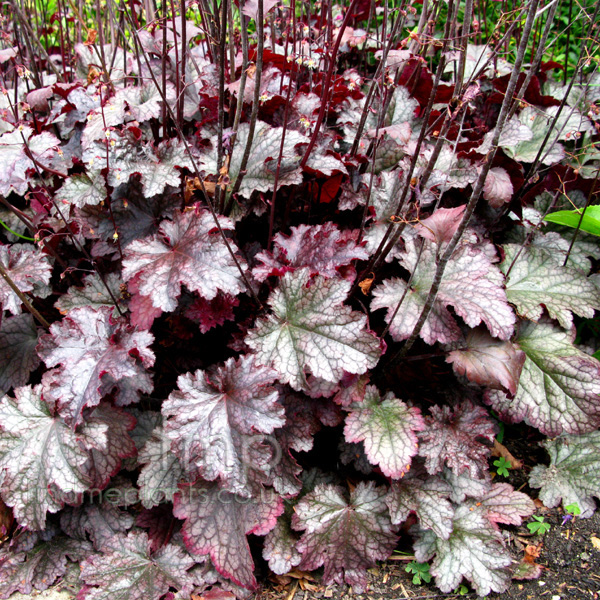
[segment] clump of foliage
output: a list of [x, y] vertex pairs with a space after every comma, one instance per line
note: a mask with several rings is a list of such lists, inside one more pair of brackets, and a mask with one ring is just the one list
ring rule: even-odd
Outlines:
[[[583, 16], [586, 26], [574, 77], [565, 84], [551, 73], [562, 64], [543, 62], [558, 5], [534, 0], [483, 29], [470, 2], [381, 5], [359, 1], [319, 7], [308, 2], [224, 1], [154, 7], [151, 2], [96, 5], [83, 15], [62, 3], [42, 31], [43, 15], [11, 1], [12, 19], [4, 19], [0, 66], [1, 321], [0, 332], [0, 514], [6, 539], [0, 550], [0, 596], [46, 588], [63, 576], [70, 560], [80, 563], [81, 599], [188, 597], [220, 588], [244, 598], [261, 583], [256, 570], [323, 569], [323, 579], [365, 589], [367, 568], [391, 555], [402, 532], [411, 536], [419, 578], [450, 593], [466, 578], [480, 595], [508, 588], [515, 565], [499, 525], [518, 526], [535, 511], [532, 499], [503, 482], [492, 481], [488, 465], [499, 419], [538, 431], [551, 460], [531, 471], [530, 483], [546, 506], [577, 504], [582, 518], [592, 515], [599, 492], [600, 365], [587, 339], [575, 344], [575, 326], [600, 308], [597, 240], [580, 228], [548, 223], [548, 214], [575, 208], [579, 216], [598, 204], [600, 101], [596, 66], [599, 6]], [[509, 475], [505, 463], [495, 462], [499, 475]]]

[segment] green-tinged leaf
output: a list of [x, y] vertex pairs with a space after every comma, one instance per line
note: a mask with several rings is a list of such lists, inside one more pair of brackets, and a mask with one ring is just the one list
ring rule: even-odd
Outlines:
[[501, 534], [484, 515], [482, 511], [472, 510], [473, 506], [466, 504], [457, 507], [453, 520], [452, 533], [447, 540], [437, 537], [432, 530], [418, 530], [414, 547], [416, 560], [420, 562], [428, 562], [433, 556], [430, 571], [435, 577], [436, 584], [442, 592], [448, 593], [455, 589], [461, 582], [463, 576], [472, 582], [478, 594], [484, 596], [493, 591], [502, 592], [508, 587], [511, 577], [509, 566], [512, 562], [510, 554], [506, 548]]
[[574, 332], [566, 332], [549, 322], [541, 321], [540, 323], [524, 322], [515, 341], [526, 354], [526, 358], [515, 397], [511, 399], [501, 390], [489, 390], [486, 394], [486, 400], [503, 419], [509, 422], [525, 421], [550, 437], [566, 433], [575, 434], [588, 432], [600, 426], [600, 362], [573, 346]]
[[538, 465], [533, 468], [530, 476], [529, 483], [532, 488], [540, 488], [539, 497], [547, 507], [557, 507], [562, 500], [563, 507], [577, 505], [581, 517], [586, 518], [591, 516], [596, 507], [593, 497], [600, 498], [600, 431], [596, 431], [583, 435], [571, 435], [545, 441], [543, 445], [550, 456], [550, 466]]
[[588, 206], [581, 219], [582, 210], [564, 210], [548, 214], [544, 219], [549, 222], [574, 228], [578, 227], [583, 231], [600, 237], [600, 206]]
[[375, 386], [368, 386], [363, 402], [353, 404], [345, 422], [344, 435], [348, 442], [364, 442], [365, 452], [371, 463], [379, 466], [385, 475], [394, 478], [401, 478], [410, 467], [412, 457], [417, 453], [418, 445], [416, 432], [424, 430], [425, 424], [418, 408], [410, 407], [390, 393], [381, 398]]
[[336, 279], [325, 279], [319, 276], [311, 280], [309, 269], [304, 268], [285, 275], [281, 280], [280, 285], [271, 295], [269, 302], [273, 314], [259, 320], [255, 329], [250, 331], [245, 341], [256, 353], [257, 363], [273, 367], [279, 373], [281, 382], [288, 383], [296, 390], [307, 389], [306, 374], [307, 369], [316, 376], [333, 383], [340, 381], [345, 372], [361, 374], [377, 364], [381, 351], [380, 343], [376, 336], [366, 329], [366, 317], [361, 313], [353, 311], [343, 304], [352, 285], [348, 281]]
[[564, 328], [569, 328], [573, 322], [572, 313], [589, 318], [594, 317], [594, 309], [600, 309], [600, 289], [577, 269], [559, 264], [553, 256], [540, 248], [532, 247], [524, 247], [514, 244], [504, 245], [505, 255], [501, 268], [506, 275], [511, 264], [514, 264], [507, 277], [506, 292], [508, 300], [516, 306], [519, 315], [531, 320], [538, 321], [542, 315], [544, 307], [552, 318], [557, 319]]

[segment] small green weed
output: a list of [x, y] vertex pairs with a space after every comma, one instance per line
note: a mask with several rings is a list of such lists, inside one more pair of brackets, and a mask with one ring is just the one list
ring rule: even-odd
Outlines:
[[416, 585], [420, 585], [423, 583], [428, 583], [431, 581], [430, 566], [428, 563], [420, 563], [415, 561], [411, 561], [405, 568], [406, 572], [413, 574], [412, 582]]
[[534, 521], [527, 524], [529, 530], [532, 534], [539, 535], [543, 535], [550, 530], [550, 524], [545, 522], [544, 516], [533, 516]]

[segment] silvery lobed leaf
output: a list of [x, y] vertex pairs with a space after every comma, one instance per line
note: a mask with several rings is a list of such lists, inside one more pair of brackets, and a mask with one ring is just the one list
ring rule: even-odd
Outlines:
[[301, 553], [296, 547], [300, 535], [291, 528], [290, 517], [287, 512], [279, 517], [274, 528], [266, 535], [263, 548], [263, 558], [268, 561], [269, 567], [275, 574], [284, 575], [299, 565], [302, 559]]
[[539, 497], [547, 507], [557, 507], [561, 502], [565, 506], [575, 503], [580, 507], [582, 519], [590, 517], [597, 507], [592, 497], [600, 498], [600, 432], [595, 431], [590, 433], [581, 435], [570, 435], [559, 437], [553, 440], [547, 440], [542, 443], [550, 456], [550, 466], [538, 465], [532, 469], [529, 480], [529, 485], [533, 488], [540, 488]]
[[418, 443], [417, 433], [425, 428], [425, 423], [418, 408], [408, 406], [389, 392], [382, 399], [375, 386], [368, 386], [363, 401], [350, 406], [350, 411], [345, 420], [344, 435], [348, 442], [363, 442], [367, 456], [371, 463], [379, 466], [384, 475], [394, 478], [400, 478], [409, 470], [413, 456], [417, 455]]
[[270, 295], [269, 302], [272, 312], [268, 317], [259, 319], [256, 328], [250, 331], [245, 341], [256, 353], [257, 363], [274, 367], [279, 374], [281, 382], [288, 383], [296, 390], [307, 388], [306, 369], [310, 370], [313, 375], [334, 383], [338, 382], [346, 372], [361, 374], [376, 365], [381, 354], [380, 341], [366, 329], [366, 317], [343, 304], [350, 290], [350, 282], [338, 279], [325, 279], [319, 276], [311, 280], [309, 268], [305, 268], [283, 275], [278, 288]]
[[263, 446], [263, 438], [284, 424], [284, 409], [278, 402], [278, 393], [272, 385], [276, 379], [276, 373], [271, 369], [256, 365], [252, 355], [242, 357], [236, 362], [232, 357], [222, 366], [212, 368], [208, 373], [200, 370], [182, 375], [177, 379], [178, 387], [162, 405], [165, 434], [173, 443], [172, 449], [182, 462], [186, 472], [197, 468], [204, 479], [211, 480], [220, 479], [224, 489], [235, 493], [248, 495], [254, 485], [256, 472], [267, 473], [272, 463], [270, 450]]
[[[50, 292], [49, 284], [52, 270], [49, 258], [34, 246], [30, 244], [14, 244], [7, 246], [0, 244], [0, 262], [4, 269], [20, 291], [25, 293], [31, 292], [33, 296], [45, 298]], [[0, 304], [3, 310], [7, 310], [14, 315], [20, 314], [22, 301], [3, 278], [0, 281]]]
[[283, 511], [283, 504], [279, 496], [269, 489], [264, 489], [254, 498], [241, 497], [223, 490], [217, 483], [205, 483], [199, 480], [193, 485], [183, 486], [175, 496], [174, 507], [174, 515], [179, 519], [184, 519], [183, 534], [186, 546], [193, 554], [209, 555], [219, 574], [230, 579], [236, 584], [251, 590], [255, 589], [257, 584], [254, 572], [254, 564], [246, 536], [250, 534], [265, 535], [275, 526], [277, 518]]
[[558, 264], [555, 257], [545, 250], [535, 247], [526, 247], [521, 249], [520, 245], [508, 244], [504, 246], [505, 258], [500, 268], [507, 274], [510, 264], [514, 264], [507, 277], [506, 292], [509, 301], [515, 305], [519, 314], [527, 319], [538, 321], [542, 315], [544, 306], [551, 317], [558, 320], [564, 328], [569, 329], [573, 322], [572, 313], [589, 318], [593, 317], [595, 309], [600, 309], [600, 290], [578, 269]]
[[15, 400], [6, 396], [0, 400], [0, 488], [4, 501], [12, 507], [16, 520], [29, 530], [44, 530], [47, 512], [57, 512], [62, 506], [60, 495], [56, 498], [50, 494], [49, 487], [54, 486], [62, 493], [82, 493], [88, 489], [90, 482], [85, 473], [85, 465], [89, 456], [81, 446], [78, 435], [57, 416], [51, 406], [41, 399], [42, 389], [39, 385], [33, 388], [28, 386], [15, 389]]
[[460, 375], [464, 375], [472, 382], [494, 389], [500, 389], [514, 396], [516, 392], [522, 368], [526, 358], [525, 353], [513, 342], [499, 340], [490, 336], [485, 328], [479, 327], [468, 331], [464, 345], [460, 344], [460, 349], [452, 350], [448, 355], [445, 361], [452, 364], [455, 372]]
[[540, 323], [524, 322], [515, 341], [526, 356], [516, 395], [511, 400], [504, 392], [492, 390], [486, 392], [486, 400], [503, 419], [509, 422], [524, 421], [549, 436], [556, 436], [565, 433], [586, 433], [600, 426], [600, 362], [577, 348], [573, 344], [575, 332], [567, 332], [546, 321]]
[[[239, 189], [239, 194], [244, 197], [249, 198], [254, 191], [266, 192], [273, 189], [283, 131], [282, 127], [273, 127], [262, 121], [257, 121], [253, 139], [243, 180]], [[295, 150], [295, 145], [308, 143], [308, 138], [299, 132], [289, 128], [286, 132], [279, 175], [278, 186], [297, 184], [302, 182], [302, 173], [299, 167], [300, 163], [300, 157]], [[231, 156], [228, 172], [232, 187], [239, 176], [243, 153], [235, 151]], [[207, 173], [217, 174], [216, 151], [205, 155], [200, 158]], [[244, 123], [239, 126], [236, 141], [236, 148], [245, 148], [248, 138], [249, 124]], [[216, 137], [212, 142], [215, 149], [217, 142]]]
[[452, 520], [454, 513], [454, 508], [448, 499], [452, 487], [442, 479], [436, 476], [412, 476], [408, 475], [398, 481], [392, 482], [391, 490], [386, 499], [390, 512], [392, 523], [398, 525], [406, 521], [411, 512], [415, 512], [418, 518], [421, 529], [431, 529], [438, 538], [448, 539], [452, 531]]
[[449, 593], [458, 586], [464, 576], [472, 583], [479, 596], [488, 595], [491, 591], [502, 592], [508, 587], [511, 577], [510, 566], [512, 562], [511, 556], [505, 546], [502, 535], [480, 511], [471, 509], [470, 504], [464, 504], [456, 508], [452, 524], [452, 533], [448, 539], [438, 538], [432, 530], [417, 530], [414, 546], [416, 561], [426, 562], [433, 558], [430, 569], [431, 574], [435, 576], [436, 584], [442, 592]]
[[60, 519], [61, 529], [71, 537], [81, 540], [87, 540], [88, 535], [91, 540], [95, 549], [101, 551], [111, 548], [117, 534], [126, 532], [132, 527], [135, 521], [134, 517], [111, 502], [112, 495], [108, 494], [107, 499], [101, 502], [96, 498], [91, 498], [94, 502], [76, 507], [67, 507], [61, 512]]
[[331, 221], [322, 225], [310, 226], [302, 224], [297, 227], [292, 227], [291, 235], [285, 236], [280, 233], [276, 234], [273, 240], [274, 250], [260, 252], [255, 258], [262, 263], [253, 269], [253, 275], [259, 281], [263, 281], [270, 276], [281, 276], [286, 272], [305, 267], [310, 269], [310, 274], [329, 278], [342, 275], [341, 268], [350, 265], [353, 260], [364, 260], [368, 258], [366, 251], [355, 243], [358, 233], [354, 230], [341, 231]]
[[387, 559], [396, 545], [397, 540], [385, 501], [387, 490], [383, 487], [377, 487], [372, 483], [360, 482], [347, 498], [339, 486], [328, 484], [319, 484], [296, 505], [292, 521], [293, 529], [305, 530], [297, 546], [303, 557], [299, 569], [311, 570], [324, 566], [324, 583], [349, 583], [357, 593], [364, 590], [367, 582], [366, 570], [378, 561]]
[[89, 554], [92, 549], [88, 542], [68, 538], [64, 536], [42, 536], [33, 547], [17, 551], [7, 547], [0, 550], [0, 565], [2, 565], [2, 576], [0, 582], [0, 598], [9, 598], [16, 591], [29, 595], [33, 590], [44, 591], [54, 584], [57, 579], [65, 574], [68, 560], [80, 560]]
[[140, 490], [140, 498], [142, 505], [146, 508], [151, 508], [158, 505], [162, 502], [171, 501], [179, 483], [183, 475], [183, 471], [180, 462], [175, 453], [171, 451], [171, 439], [166, 436], [162, 427], [157, 427], [139, 452], [138, 462], [142, 466], [137, 483]]
[[466, 498], [470, 498], [479, 499], [489, 492], [492, 486], [491, 477], [489, 470], [484, 470], [482, 478], [475, 478], [471, 476], [468, 469], [459, 474], [447, 467], [445, 467], [441, 474], [442, 479], [450, 485], [451, 490], [450, 499], [453, 503], [458, 504], [464, 503]]
[[3, 317], [0, 329], [0, 393], [6, 393], [11, 388], [16, 388], [26, 384], [32, 371], [36, 369], [40, 362], [36, 352], [36, 347], [38, 340], [38, 331], [31, 314], [27, 313], [10, 317]]
[[56, 193], [56, 201], [63, 202], [81, 208], [87, 205], [97, 205], [107, 200], [109, 197], [106, 186], [106, 181], [100, 170], [90, 170], [88, 174], [84, 173], [74, 174], [65, 179], [64, 183]]
[[121, 534], [111, 545], [111, 549], [104, 553], [89, 556], [81, 565], [81, 579], [85, 584], [78, 596], [79, 600], [158, 600], [168, 592], [171, 587], [184, 592], [191, 592], [191, 581], [187, 572], [194, 564], [194, 559], [177, 545], [169, 544], [151, 555], [150, 544], [147, 534], [134, 531], [126, 537]]
[[[61, 295], [54, 306], [65, 316], [71, 309], [88, 306], [95, 309], [104, 306], [114, 307], [113, 316], [117, 318], [118, 312], [115, 306], [113, 298], [119, 301], [121, 297], [121, 279], [118, 273], [110, 273], [104, 277], [105, 284], [97, 273], [92, 273], [83, 278], [83, 288], [71, 286], [65, 294]], [[112, 293], [113, 297], [108, 293], [107, 286]]]
[[[425, 465], [428, 472], [434, 474], [442, 471], [445, 464], [458, 474], [468, 471], [472, 477], [480, 478], [482, 474], [487, 468], [487, 459], [490, 454], [490, 447], [496, 435], [496, 427], [483, 407], [474, 405], [470, 400], [464, 400], [461, 404], [454, 407], [446, 406], [432, 406], [430, 410], [431, 415], [425, 417], [426, 429], [419, 434], [419, 455], [426, 459]], [[488, 441], [490, 446], [483, 444], [484, 439]]]
[[[154, 355], [149, 346], [155, 340], [149, 332], [133, 331], [123, 319], [113, 322], [111, 318], [112, 311], [110, 307], [83, 307], [73, 309], [61, 322], [52, 324], [49, 333], [41, 337], [38, 352], [48, 367], [58, 367], [44, 374], [43, 385], [45, 399], [57, 402], [58, 410], [69, 422], [76, 423], [81, 421], [83, 408], [96, 406], [104, 394], [110, 392], [113, 386], [119, 388], [120, 382], [133, 392], [125, 397], [120, 403], [125, 404], [137, 398], [137, 389], [148, 393], [152, 388], [152, 381], [145, 368], [154, 365]], [[109, 381], [109, 389], [103, 389], [103, 384]]]
[[[461, 338], [458, 325], [448, 309], [449, 304], [470, 328], [484, 322], [493, 336], [504, 340], [511, 337], [516, 319], [506, 299], [502, 274], [482, 248], [466, 243], [458, 246], [447, 265], [432, 309], [420, 333], [421, 338], [430, 345], [436, 342], [448, 343]], [[408, 239], [407, 244], [407, 254], [403, 255], [402, 264], [414, 275], [410, 287], [402, 279], [396, 278], [386, 280], [373, 291], [372, 309], [387, 308], [386, 321], [391, 319], [400, 300], [404, 299], [390, 326], [390, 333], [396, 341], [407, 339], [412, 332], [422, 310], [434, 279], [436, 267], [436, 245], [428, 240]], [[417, 250], [423, 244], [422, 251]]]
[[[196, 291], [203, 297], [209, 300], [213, 299], [219, 290], [236, 295], [245, 289], [234, 262], [224, 242], [216, 228], [214, 221], [208, 210], [199, 209], [186, 212], [175, 212], [173, 221], [163, 221], [158, 233], [141, 240], [132, 241], [124, 251], [123, 277], [126, 282], [138, 275], [139, 293], [150, 297], [154, 306], [165, 311], [173, 311], [176, 307], [182, 283], [191, 291]], [[225, 229], [229, 229], [233, 226], [227, 218], [220, 217], [221, 226]], [[231, 248], [236, 251], [235, 245], [230, 241]], [[240, 263], [244, 264], [242, 259], [238, 259]]]
[[497, 483], [492, 485], [491, 489], [482, 497], [477, 501], [475, 510], [482, 511], [488, 520], [493, 523], [501, 523], [509, 525], [521, 525], [523, 518], [529, 516], [535, 512], [535, 505], [529, 496], [521, 492], [515, 491], [512, 486], [507, 483]]

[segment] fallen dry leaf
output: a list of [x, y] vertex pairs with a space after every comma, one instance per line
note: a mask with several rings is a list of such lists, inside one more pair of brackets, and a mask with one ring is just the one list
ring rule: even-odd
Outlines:
[[592, 544], [596, 550], [600, 550], [600, 538], [597, 537], [592, 535], [590, 539], [591, 539]]
[[491, 451], [492, 456], [497, 457], [503, 457], [506, 461], [510, 463], [512, 469], [521, 469], [523, 465], [522, 461], [514, 457], [507, 448], [496, 440], [494, 440], [494, 445]]

